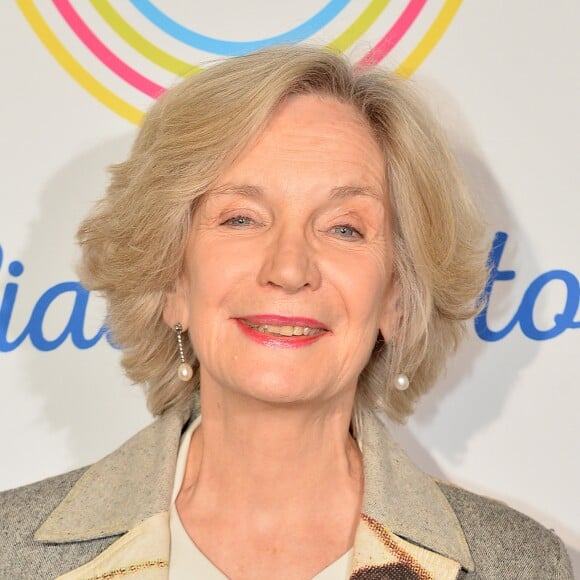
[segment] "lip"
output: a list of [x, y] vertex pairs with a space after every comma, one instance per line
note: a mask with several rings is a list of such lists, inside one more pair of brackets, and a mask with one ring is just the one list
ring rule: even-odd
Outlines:
[[258, 315], [246, 316], [234, 319], [241, 331], [249, 338], [253, 341], [264, 346], [294, 349], [308, 346], [324, 337], [329, 332], [323, 332], [317, 335], [305, 336], [274, 336], [262, 333], [244, 323], [246, 321], [256, 325], [270, 324], [278, 326], [306, 326], [310, 328], [316, 328], [329, 331], [321, 322], [314, 319], [299, 317], [288, 317], [267, 314], [269, 315]]
[[279, 326], [300, 326], [325, 330], [329, 330], [323, 323], [315, 319], [303, 317], [289, 317], [272, 314], [259, 314], [257, 315], [253, 315], [238, 317], [237, 320], [245, 320], [256, 325], [265, 325], [269, 324]]

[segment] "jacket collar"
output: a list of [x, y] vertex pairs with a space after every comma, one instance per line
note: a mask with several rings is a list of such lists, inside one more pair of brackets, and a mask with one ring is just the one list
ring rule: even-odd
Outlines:
[[[89, 468], [35, 534], [37, 541], [58, 543], [87, 540], [123, 534], [153, 515], [169, 511], [180, 435], [189, 415], [172, 411], [166, 413], [153, 423], [138, 433], [117, 450]], [[363, 455], [365, 486], [363, 501], [363, 512], [400, 537], [459, 562], [468, 571], [474, 570], [474, 564], [464, 535], [457, 517], [436, 483], [416, 467], [389, 434], [386, 428], [375, 414], [369, 413], [364, 416], [360, 433]]]
[[362, 511], [395, 534], [430, 550], [459, 562], [464, 569], [472, 571], [475, 566], [463, 531], [455, 513], [439, 487], [432, 478], [420, 470], [394, 440], [378, 416], [373, 413], [366, 413], [362, 421], [361, 438], [365, 481]]
[[58, 543], [88, 540], [123, 534], [144, 520], [155, 514], [168, 511], [170, 502], [177, 454], [181, 431], [185, 421], [183, 415], [169, 411], [130, 439], [118, 449], [87, 469], [68, 494], [36, 532], [35, 540]]

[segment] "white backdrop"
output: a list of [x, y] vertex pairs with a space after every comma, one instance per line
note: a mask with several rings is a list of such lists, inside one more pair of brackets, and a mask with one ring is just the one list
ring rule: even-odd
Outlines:
[[579, 16], [573, 0], [486, 2], [447, 0], [295, 0], [291, 2], [216, 0], [205, 3], [55, 0], [4, 2], [0, 12], [0, 47], [5, 88], [0, 110], [0, 391], [0, 436], [2, 454], [0, 489], [13, 487], [95, 461], [150, 421], [139, 387], [130, 386], [118, 369], [118, 354], [99, 333], [104, 313], [100, 300], [79, 289], [73, 269], [78, 254], [73, 241], [76, 225], [107, 184], [106, 166], [125, 157], [142, 111], [190, 64], [200, 65], [256, 47], [256, 38], [268, 42], [314, 40], [339, 47], [355, 59], [376, 59], [414, 78], [445, 126], [472, 187], [487, 212], [492, 233], [497, 233], [494, 256], [498, 272], [488, 311], [470, 331], [469, 338], [432, 394], [422, 401], [407, 427], [393, 429], [414, 458], [427, 472], [507, 502], [555, 529], [564, 540], [580, 574], [580, 430], [578, 426], [580, 357], [580, 261], [578, 137], [580, 133]]

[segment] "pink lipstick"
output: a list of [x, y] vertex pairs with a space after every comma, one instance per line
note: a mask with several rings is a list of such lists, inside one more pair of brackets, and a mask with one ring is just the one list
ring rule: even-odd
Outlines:
[[329, 329], [321, 322], [312, 318], [300, 317], [289, 317], [271, 314], [263, 314], [240, 317], [235, 319], [241, 331], [252, 340], [266, 346], [288, 348], [297, 348], [309, 345], [318, 340], [328, 333]]

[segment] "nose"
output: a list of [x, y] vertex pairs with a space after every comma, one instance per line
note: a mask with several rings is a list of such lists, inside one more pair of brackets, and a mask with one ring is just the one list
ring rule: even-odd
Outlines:
[[258, 277], [258, 281], [261, 285], [281, 288], [288, 293], [295, 293], [304, 288], [316, 289], [320, 287], [321, 281], [321, 274], [317, 265], [313, 249], [304, 232], [291, 232], [287, 230], [278, 232], [265, 248], [263, 261]]

